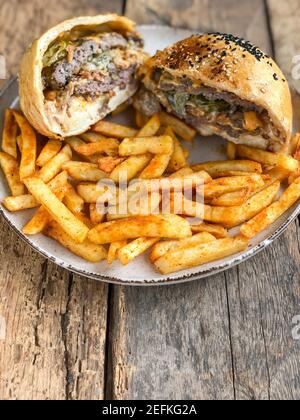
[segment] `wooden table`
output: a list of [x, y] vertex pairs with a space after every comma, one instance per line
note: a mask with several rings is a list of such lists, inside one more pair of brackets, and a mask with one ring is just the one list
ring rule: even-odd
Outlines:
[[[81, 278], [55, 266], [24, 245], [1, 219], [0, 234], [0, 316], [6, 320], [7, 332], [6, 339], [0, 342], [0, 399], [260, 399], [300, 399], [300, 342], [292, 339], [293, 318], [300, 314], [300, 276], [299, 221], [295, 222], [279, 240], [258, 256], [234, 269], [205, 280], [175, 287], [153, 288], [131, 288], [110, 286]], [[127, 0], [126, 4], [121, 0], [47, 0], [1, 0], [0, 17], [0, 52], [7, 57], [9, 76], [16, 74], [20, 57], [28, 43], [48, 27], [66, 18], [83, 14], [95, 14], [110, 10], [125, 14], [140, 23], [157, 23], [209, 31], [224, 31], [242, 35], [276, 56], [286, 73], [290, 75], [293, 55], [300, 52], [300, 39], [298, 32], [300, 17], [300, 1], [256, 0]]]

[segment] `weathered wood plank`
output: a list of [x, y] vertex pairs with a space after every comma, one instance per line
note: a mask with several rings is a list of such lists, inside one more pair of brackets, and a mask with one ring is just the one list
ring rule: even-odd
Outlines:
[[[108, 286], [75, 276], [47, 262], [17, 238], [4, 222], [0, 219], [0, 317], [6, 321], [6, 338], [0, 342], [0, 398], [8, 399], [102, 399], [104, 395], [105, 352]], [[0, 11], [1, 36], [0, 41], [0, 52], [6, 55], [8, 66], [8, 77], [17, 72], [20, 57], [29, 42], [47, 28], [63, 19], [84, 14], [93, 14], [111, 11], [122, 12], [123, 0], [112, 0], [106, 5], [102, 2], [91, 0], [73, 2], [69, 0], [49, 0], [46, 7], [44, 0], [33, 0], [21, 3], [16, 0], [2, 0]]]
[[204, 32], [216, 31], [241, 35], [250, 40], [258, 44], [267, 51], [271, 50], [265, 18], [265, 8], [264, 1], [260, 0], [253, 0], [250, 4], [245, 4], [246, 2], [234, 0], [187, 0], [140, 0], [137, 2], [133, 0], [127, 0], [126, 14], [133, 17], [138, 23], [151, 23], [160, 24], [178, 27], [182, 27]]
[[[235, 308], [238, 303], [235, 292], [244, 270], [250, 270], [254, 277], [255, 266], [262, 257], [260, 256], [237, 269], [189, 285], [142, 290], [136, 289], [115, 288], [113, 306], [113, 320], [111, 332], [111, 396], [115, 398], [176, 398], [223, 399], [244, 398], [268, 398], [268, 366], [264, 338], [264, 330], [255, 323], [260, 320], [260, 301], [257, 291], [257, 286], [247, 280], [244, 286], [253, 308], [254, 319], [242, 318], [241, 313]], [[169, 1], [154, 1], [128, 2], [127, 14], [134, 19], [145, 22], [166, 23], [179, 26], [187, 26], [195, 29], [233, 32], [248, 38], [270, 51], [271, 45], [268, 35], [264, 4], [258, 1], [247, 5], [231, 1], [206, 1], [172, 2], [172, 8]], [[243, 335], [243, 326], [252, 332], [249, 336]], [[260, 29], [256, 32], [251, 19], [255, 19], [255, 23]], [[243, 345], [239, 344], [240, 334], [244, 337]]]

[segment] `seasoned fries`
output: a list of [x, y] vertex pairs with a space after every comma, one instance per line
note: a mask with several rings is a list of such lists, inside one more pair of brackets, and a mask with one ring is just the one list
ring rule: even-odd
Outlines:
[[233, 177], [220, 178], [213, 181], [205, 186], [204, 193], [206, 199], [211, 199], [227, 193], [231, 193], [242, 189], [245, 187], [250, 188], [252, 191], [264, 186], [264, 182], [263, 178], [259, 175], [251, 175], [253, 176]]
[[213, 223], [220, 224], [228, 228], [232, 228], [241, 224], [249, 220], [260, 212], [266, 207], [272, 203], [276, 197], [279, 191], [280, 186], [280, 182], [276, 182], [262, 191], [254, 195], [241, 206], [227, 207], [214, 207], [205, 205], [204, 220]]
[[99, 141], [94, 143], [90, 143], [78, 146], [75, 147], [75, 151], [80, 155], [90, 157], [88, 156], [94, 155], [98, 153], [105, 153], [109, 155], [116, 155], [118, 152], [119, 146], [119, 142], [117, 139], [111, 138], [102, 138], [104, 139], [99, 139]]
[[159, 137], [150, 137], [126, 138], [123, 141], [120, 145], [119, 150], [119, 155], [123, 156], [142, 155], [147, 153], [158, 154], [166, 154], [171, 155], [174, 150], [174, 143], [172, 137], [168, 136], [161, 136]]
[[219, 225], [203, 223], [199, 224], [201, 225], [193, 225], [191, 226], [193, 233], [198, 233], [205, 232], [209, 233], [215, 237], [215, 238], [220, 239], [228, 237], [228, 232], [223, 226]]
[[17, 160], [17, 124], [15, 119], [13, 110], [8, 108], [5, 112], [4, 125], [4, 127], [2, 139], [2, 148], [4, 152], [13, 157]]
[[71, 252], [89, 262], [94, 263], [98, 263], [107, 258], [107, 253], [106, 249], [102, 246], [96, 245], [85, 239], [82, 243], [77, 243], [74, 239], [65, 232], [58, 223], [52, 221], [47, 229], [46, 228], [45, 234], [58, 242], [63, 246], [71, 251]]
[[160, 120], [162, 125], [166, 127], [171, 127], [175, 134], [176, 134], [186, 141], [191, 141], [195, 138], [196, 134], [196, 130], [192, 128], [177, 118], [171, 115], [161, 111], [160, 116]]
[[36, 165], [36, 160], [37, 146], [36, 135], [33, 129], [23, 115], [16, 111], [14, 111], [14, 115], [18, 125], [21, 131], [22, 139], [21, 161], [20, 164], [20, 177], [21, 181], [28, 177], [35, 175]]
[[216, 240], [214, 236], [206, 232], [205, 232], [194, 235], [190, 238], [180, 240], [176, 241], [165, 241], [157, 243], [153, 248], [150, 257], [150, 261], [154, 262], [170, 251], [176, 250], [183, 249], [193, 246], [212, 242]]
[[44, 165], [38, 173], [37, 175], [44, 183], [48, 183], [52, 179], [61, 172], [62, 169], [64, 164], [72, 159], [72, 151], [69, 145], [66, 145], [60, 152]]
[[244, 251], [248, 246], [248, 240], [241, 236], [234, 238], [229, 238], [212, 241], [209, 245], [203, 244], [191, 246], [184, 249], [177, 249], [169, 251], [155, 262], [156, 267], [160, 273], [166, 275], [182, 270], [190, 268], [229, 256], [230, 255]]
[[159, 130], [161, 125], [159, 116], [160, 115], [156, 114], [144, 125], [142, 129], [138, 132], [137, 137], [141, 138], [146, 137], [152, 137], [156, 135]]
[[140, 172], [144, 170], [151, 160], [153, 156], [150, 154], [143, 154], [145, 155], [133, 156], [130, 157], [115, 168], [110, 175], [110, 179], [116, 183], [124, 182], [133, 180]]
[[38, 207], [39, 203], [37, 201], [32, 195], [28, 194], [26, 195], [21, 195], [13, 197], [7, 197], [3, 200], [3, 204], [5, 208], [11, 212], [15, 212], [23, 210], [31, 209], [37, 207]]
[[[2, 205], [11, 212], [37, 208], [34, 216], [23, 226], [23, 233], [27, 235], [45, 234], [76, 255], [91, 263], [98, 263], [104, 260], [111, 265], [115, 260], [126, 266], [150, 249], [150, 260], [161, 274], [166, 275], [219, 259], [245, 250], [250, 240], [277, 220], [300, 199], [300, 133], [294, 136], [290, 145], [290, 154], [273, 153], [243, 145], [227, 143], [227, 161], [212, 161], [189, 166], [189, 150], [185, 149], [179, 138], [189, 142], [195, 137], [196, 131], [174, 116], [161, 112], [149, 118], [136, 111], [136, 125], [139, 129], [101, 120], [89, 132], [61, 140], [46, 139], [42, 146], [38, 145], [36, 133], [19, 111], [6, 110], [0, 164], [12, 195], [4, 199]], [[289, 185], [280, 196], [279, 191], [288, 181]], [[36, 159], [37, 150], [42, 151]]]
[[19, 166], [17, 160], [13, 157], [3, 152], [0, 152], [0, 165], [2, 169], [6, 179], [12, 195], [16, 197], [25, 194], [25, 188], [24, 184], [20, 181]]
[[240, 206], [251, 196], [252, 190], [251, 188], [244, 188], [238, 191], [226, 193], [220, 196], [213, 198], [213, 199], [210, 204], [214, 206], [227, 207]]
[[107, 176], [107, 174], [99, 169], [97, 165], [92, 163], [72, 161], [68, 161], [62, 165], [62, 169], [67, 171], [70, 177], [77, 181], [84, 182], [97, 182], [101, 180]]
[[156, 216], [138, 216], [105, 223], [98, 226], [90, 231], [88, 235], [89, 240], [97, 244], [104, 244], [142, 237], [180, 239], [192, 236], [192, 232], [188, 222], [176, 215], [158, 215]]
[[300, 178], [297, 178], [285, 191], [282, 195], [279, 200], [272, 204], [252, 219], [250, 220], [241, 227], [241, 232], [244, 236], [248, 238], [252, 238], [265, 229], [274, 222], [300, 199]]
[[127, 265], [140, 255], [141, 255], [154, 245], [156, 243], [161, 239], [158, 238], [139, 238], [135, 240], [124, 246], [119, 249], [117, 254], [118, 258], [123, 265]]
[[160, 178], [165, 172], [169, 164], [171, 156], [170, 154], [159, 154], [155, 156], [154, 156], [150, 163], [149, 164], [143, 171], [138, 178], [143, 179], [147, 179]]
[[97, 225], [105, 221], [106, 215], [106, 213], [100, 213], [98, 209], [96, 204], [90, 204], [89, 210], [90, 212], [90, 218], [91, 222], [95, 225]]
[[185, 152], [179, 141], [171, 128], [167, 128], [165, 132], [165, 135], [169, 135], [173, 140], [174, 144], [174, 151], [170, 159], [170, 162], [168, 168], [168, 172], [172, 173], [177, 171], [187, 166], [187, 161], [185, 156]]
[[77, 193], [74, 188], [71, 184], [67, 184], [67, 190], [64, 196], [63, 202], [72, 213], [74, 214], [83, 212], [85, 203], [83, 199]]
[[49, 140], [42, 150], [36, 162], [37, 166], [42, 167], [58, 154], [64, 144], [61, 141], [57, 140]]
[[299, 167], [299, 162], [295, 159], [290, 156], [286, 155], [273, 153], [266, 151], [249, 147], [248, 146], [238, 145], [237, 148], [237, 155], [242, 158], [245, 158], [253, 160], [267, 166], [279, 166], [292, 172], [296, 171]]
[[106, 157], [101, 157], [98, 161], [98, 165], [99, 169], [106, 173], [106, 174], [110, 174], [115, 168], [126, 160], [126, 158], [125, 157], [119, 158], [121, 157], [116, 157], [108, 156]]
[[136, 129], [121, 125], [105, 121], [101, 121], [93, 127], [93, 131], [97, 132], [104, 135], [105, 136], [114, 138], [114, 137], [122, 139], [128, 137], [134, 137], [136, 136], [138, 132]]
[[118, 242], [114, 242], [110, 244], [108, 253], [107, 257], [107, 261], [110, 266], [118, 257], [118, 251], [122, 248], [127, 245], [127, 241], [120, 241]]
[[194, 171], [198, 171], [203, 170], [209, 173], [213, 178], [220, 177], [225, 177], [228, 173], [230, 177], [230, 172], [235, 171], [242, 172], [255, 173], [262, 174], [262, 168], [261, 164], [253, 161], [243, 160], [233, 160], [231, 161], [221, 161], [209, 162], [193, 165], [192, 168]]
[[66, 206], [62, 204], [59, 200], [47, 185], [40, 179], [36, 177], [31, 178], [27, 178], [24, 182], [30, 192], [40, 204], [44, 206], [53, 219], [59, 223], [66, 233], [70, 235], [75, 242], [82, 243], [86, 239], [89, 230], [81, 221], [76, 218], [70, 210], [68, 210]]
[[233, 143], [228, 141], [227, 144], [227, 156], [228, 160], [235, 160], [236, 158], [236, 145]]

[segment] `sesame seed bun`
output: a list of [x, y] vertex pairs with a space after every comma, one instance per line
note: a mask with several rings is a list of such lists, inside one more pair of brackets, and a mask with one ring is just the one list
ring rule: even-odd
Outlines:
[[149, 81], [149, 69], [161, 69], [166, 70], [175, 77], [185, 77], [221, 92], [229, 92], [243, 100], [254, 104], [261, 109], [266, 110], [274, 126], [282, 134], [277, 142], [273, 140], [269, 143], [248, 135], [233, 138], [218, 128], [206, 125], [199, 130], [202, 134], [218, 134], [236, 143], [241, 143], [276, 151], [285, 151], [291, 138], [293, 114], [291, 96], [288, 84], [284, 75], [275, 62], [258, 48], [244, 40], [230, 35], [218, 34], [193, 35], [189, 38], [179, 42], [163, 51], [159, 51], [147, 64], [148, 72], [144, 82], [147, 88], [153, 86]]

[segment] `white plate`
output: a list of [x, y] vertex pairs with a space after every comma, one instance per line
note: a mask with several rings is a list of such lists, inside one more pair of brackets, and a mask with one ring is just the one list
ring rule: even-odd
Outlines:
[[[54, 241], [41, 235], [26, 238], [21, 231], [23, 226], [30, 218], [34, 211], [21, 212], [16, 214], [10, 213], [0, 206], [0, 212], [9, 224], [24, 241], [44, 256], [60, 266], [78, 274], [94, 279], [117, 284], [138, 285], [171, 284], [200, 279], [228, 269], [246, 260], [258, 253], [280, 236], [294, 220], [300, 212], [300, 202], [287, 212], [275, 223], [265, 231], [253, 239], [247, 251], [230, 257], [188, 270], [183, 271], [168, 277], [160, 275], [148, 261], [148, 255], [144, 255], [125, 268], [117, 262], [110, 266], [105, 262], [98, 264], [91, 264], [73, 255]], [[173, 43], [190, 35], [191, 31], [158, 26], [142, 26], [138, 28], [146, 40], [146, 50], [153, 55], [157, 49], [161, 49]], [[225, 150], [225, 142], [218, 137], [200, 138], [192, 145], [185, 144], [191, 151], [190, 160], [194, 163], [210, 160], [222, 160], [226, 159]], [[16, 107], [18, 103], [18, 88], [16, 78], [7, 85], [0, 97], [0, 110], [1, 114], [0, 131], [2, 132], [3, 111], [8, 107]], [[2, 173], [0, 170], [0, 201], [10, 194]]]

